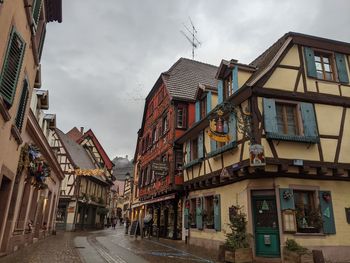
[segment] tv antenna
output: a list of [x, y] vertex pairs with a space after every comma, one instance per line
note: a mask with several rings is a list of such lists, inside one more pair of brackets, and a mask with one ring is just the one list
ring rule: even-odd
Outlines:
[[191, 31], [183, 22], [183, 25], [187, 32], [187, 34], [182, 30], [180, 30], [180, 31], [190, 43], [192, 46], [192, 59], [194, 59], [194, 51], [200, 44], [201, 46], [201, 42], [197, 39], [196, 34], [198, 34], [198, 32], [195, 27], [190, 17], [189, 16], [189, 20], [191, 25]]

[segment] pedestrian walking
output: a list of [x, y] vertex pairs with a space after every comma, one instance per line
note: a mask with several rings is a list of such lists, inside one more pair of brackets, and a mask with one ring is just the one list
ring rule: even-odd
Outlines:
[[128, 217], [126, 217], [125, 220], [125, 234], [127, 235], [128, 234], [128, 230], [130, 225], [130, 221]]
[[112, 220], [112, 226], [115, 231], [116, 224], [117, 222], [115, 217], [113, 217]]

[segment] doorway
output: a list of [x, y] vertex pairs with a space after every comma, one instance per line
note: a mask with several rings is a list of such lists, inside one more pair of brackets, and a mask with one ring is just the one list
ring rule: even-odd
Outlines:
[[280, 242], [278, 222], [278, 218], [275, 195], [272, 195], [273, 191], [263, 191], [259, 192], [257, 191], [252, 193], [252, 206], [254, 229], [255, 248], [256, 256], [265, 257], [280, 257]]

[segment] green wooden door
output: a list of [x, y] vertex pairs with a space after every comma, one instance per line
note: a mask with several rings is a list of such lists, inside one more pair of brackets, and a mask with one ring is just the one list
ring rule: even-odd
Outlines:
[[253, 209], [255, 242], [256, 252], [256, 256], [267, 257], [280, 257], [280, 244], [277, 212], [275, 196], [252, 196], [252, 205]]

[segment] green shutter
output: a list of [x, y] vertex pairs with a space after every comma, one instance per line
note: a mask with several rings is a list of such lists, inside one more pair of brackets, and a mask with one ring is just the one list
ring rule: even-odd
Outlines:
[[197, 123], [200, 119], [200, 101], [196, 101], [195, 106], [195, 120]]
[[23, 123], [26, 109], [28, 98], [28, 93], [29, 95], [28, 88], [28, 83], [26, 79], [25, 79], [23, 84], [23, 88], [22, 93], [20, 99], [19, 105], [15, 121], [16, 126], [20, 132], [22, 129]]
[[9, 41], [0, 77], [0, 94], [8, 105], [11, 106], [13, 102], [20, 73], [25, 49], [25, 44], [21, 36], [17, 32], [13, 26], [11, 33]]
[[293, 193], [293, 189], [287, 188], [281, 188], [279, 189], [280, 199], [280, 204], [281, 210], [289, 210], [287, 209], [295, 210], [295, 205]]
[[210, 138], [210, 148], [211, 146], [210, 152], [211, 152], [215, 151], [217, 147], [216, 142], [216, 141]]
[[318, 135], [316, 121], [315, 114], [313, 106], [313, 104], [309, 103], [301, 103], [300, 105], [303, 122], [304, 132], [304, 136], [307, 137], [317, 137]]
[[236, 141], [237, 139], [237, 133], [236, 120], [236, 116], [234, 112], [231, 112], [230, 114], [228, 123], [229, 129], [230, 142]]
[[203, 147], [204, 149], [203, 145], [204, 147], [204, 138], [203, 131], [201, 131], [198, 136], [198, 140], [197, 144], [198, 150], [198, 158], [203, 158], [204, 156], [204, 152]]
[[41, 60], [42, 52], [45, 39], [46, 35], [46, 28], [44, 25], [42, 31], [40, 38], [40, 40], [39, 44], [38, 49], [39, 60]]
[[308, 76], [316, 78], [317, 76], [316, 70], [316, 66], [315, 62], [314, 53], [313, 49], [308, 47], [304, 47], [304, 53], [306, 62], [307, 72]]
[[222, 103], [223, 101], [223, 82], [224, 81], [220, 80], [218, 82], [218, 104]]
[[191, 160], [191, 144], [189, 139], [186, 144], [186, 158], [188, 164]]
[[196, 225], [197, 229], [203, 229], [203, 219], [202, 215], [203, 205], [203, 197], [198, 197], [196, 200]]
[[343, 54], [335, 53], [335, 57], [337, 69], [338, 73], [339, 81], [343, 83], [349, 83], [349, 80], [347, 72], [346, 62], [345, 55]]
[[266, 98], [263, 99], [264, 113], [264, 118], [265, 132], [268, 133], [278, 133], [277, 120], [276, 111], [275, 100]]
[[235, 93], [238, 89], [238, 68], [239, 67], [235, 66], [232, 71], [232, 93]]
[[187, 199], [185, 200], [184, 213], [184, 225], [185, 229], [189, 229], [189, 207], [187, 207], [188, 202], [189, 204], [189, 199]]
[[34, 3], [32, 7], [32, 12], [33, 20], [36, 26], [38, 24], [40, 16], [40, 13], [42, 5], [42, 0], [34, 0]]
[[206, 97], [207, 101], [207, 106], [206, 109], [208, 114], [211, 110], [212, 106], [212, 93], [213, 92], [209, 91]]
[[[333, 210], [331, 192], [329, 191], [319, 191], [319, 195], [321, 214], [323, 222], [323, 232], [326, 234], [335, 234], [336, 232], [334, 217], [334, 213]], [[329, 196], [329, 198], [326, 197]]]
[[216, 231], [221, 231], [221, 204], [220, 195], [215, 195], [214, 198], [214, 227]]

